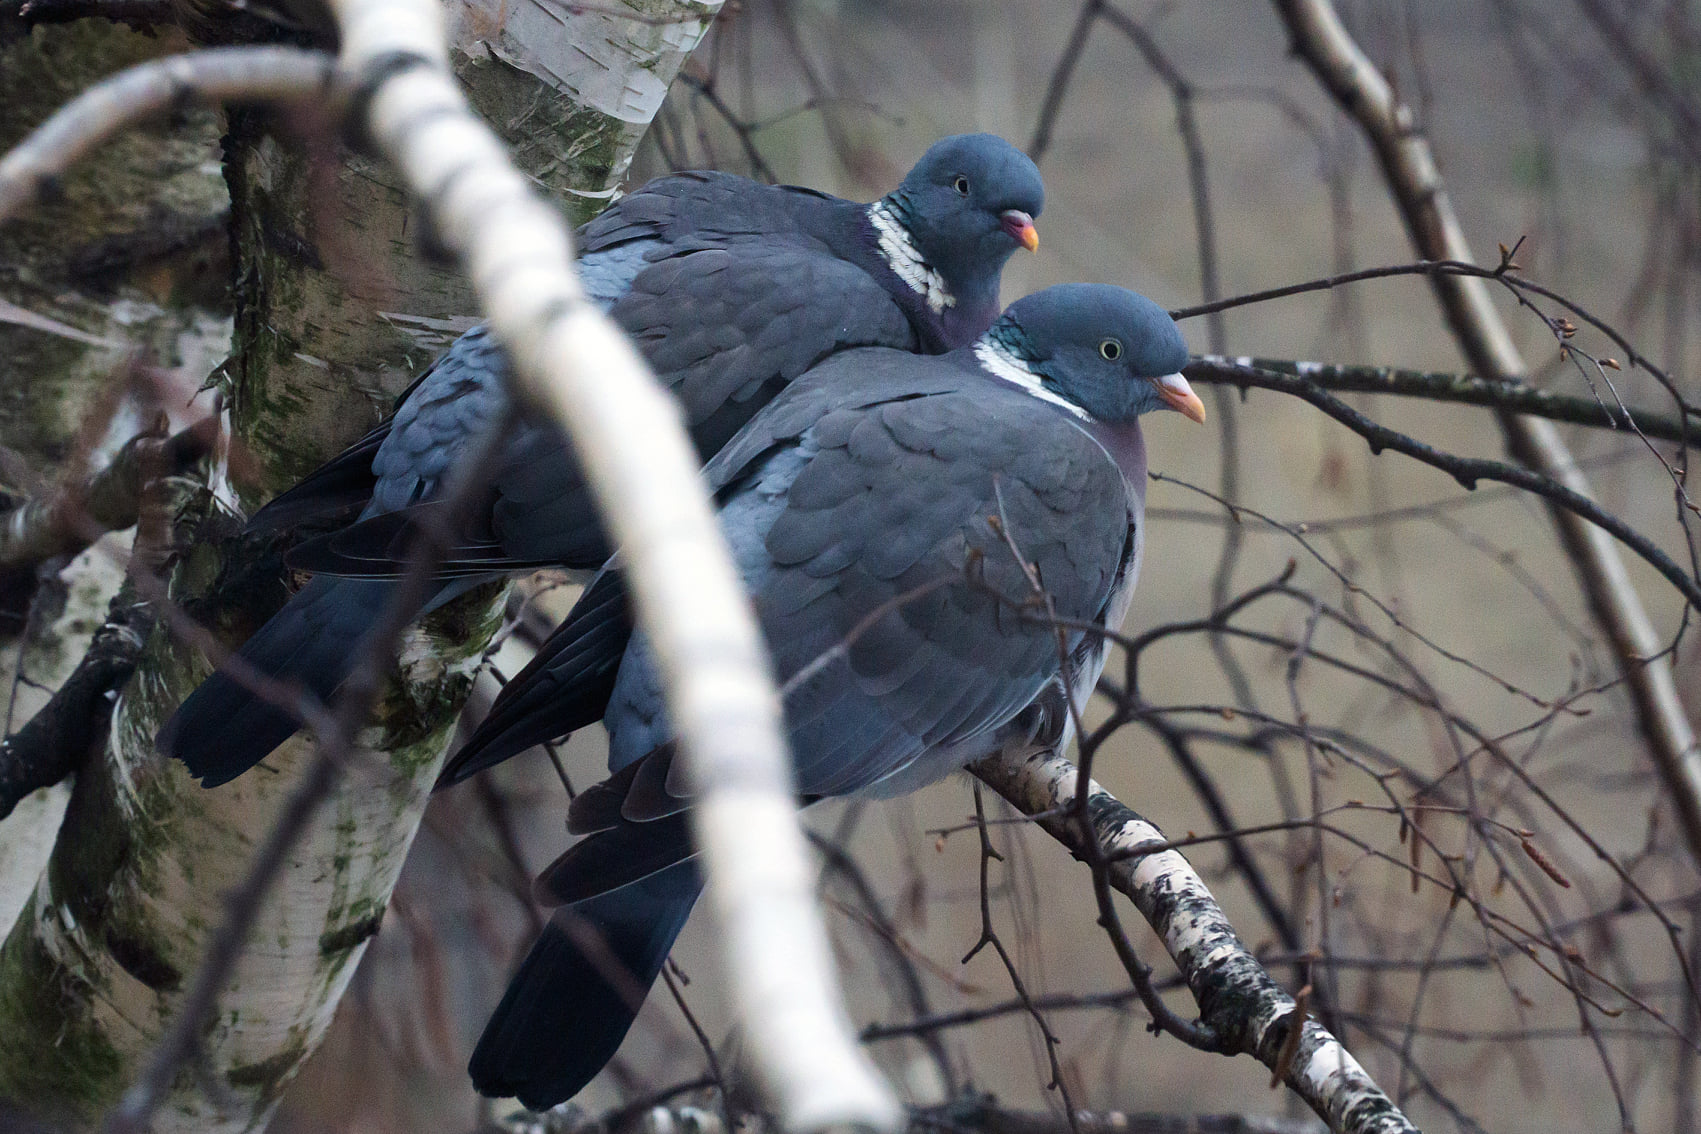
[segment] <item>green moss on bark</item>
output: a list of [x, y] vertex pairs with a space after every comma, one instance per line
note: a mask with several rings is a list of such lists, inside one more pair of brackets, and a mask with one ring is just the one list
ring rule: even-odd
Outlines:
[[32, 1045], [32, 1059], [0, 1059], [0, 1097], [26, 1110], [46, 1108], [50, 1117], [88, 1120], [113, 1104], [124, 1087], [122, 1059], [90, 1016], [96, 990], [68, 966], [60, 964], [43, 947], [31, 918], [21, 918], [0, 952], [0, 1037], [40, 1037], [46, 1041]]
[[632, 124], [557, 96], [542, 85], [536, 77], [493, 56], [464, 56], [457, 60], [457, 72], [472, 104], [509, 146], [516, 159], [564, 209], [574, 226], [591, 219], [607, 205], [605, 197], [586, 195], [585, 190], [600, 191], [623, 173], [638, 131]]
[[419, 256], [420, 227], [390, 168], [371, 158], [340, 151], [335, 169], [319, 169], [264, 132], [262, 120], [233, 114], [227, 164], [237, 262], [236, 363], [229, 376], [233, 425], [255, 458], [237, 486], [250, 508], [303, 477], [389, 413], [394, 396], [407, 386], [443, 343], [412, 331], [410, 320], [446, 320], [476, 310], [469, 286], [453, 270]]
[[[145, 279], [137, 275], [132, 251], [153, 246], [168, 223], [193, 233], [217, 227], [229, 204], [217, 169], [219, 116], [209, 109], [195, 111], [121, 132], [57, 181], [52, 199], [36, 203], [0, 229], [0, 297], [113, 343], [105, 346], [0, 322], [0, 441], [43, 465], [63, 459], [84, 414], [94, 405], [105, 381], [131, 350], [144, 346], [169, 365], [184, 324], [180, 284], [200, 274], [155, 255]], [[120, 69], [187, 46], [172, 33], [150, 36], [106, 21], [90, 20], [36, 28], [19, 40], [0, 46], [0, 152], [7, 149], [78, 92]], [[111, 303], [123, 300], [126, 312], [121, 321]]]
[[298, 1038], [293, 1043], [264, 1061], [232, 1067], [225, 1073], [230, 1086], [242, 1088], [258, 1088], [257, 1094], [262, 1098], [275, 1099], [284, 1084], [295, 1072], [308, 1055], [305, 1042]]

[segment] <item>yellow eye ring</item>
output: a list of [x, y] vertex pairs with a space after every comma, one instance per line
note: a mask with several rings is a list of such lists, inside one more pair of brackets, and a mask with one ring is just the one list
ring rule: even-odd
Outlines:
[[1123, 346], [1118, 340], [1111, 338], [1102, 341], [1099, 345], [1099, 352], [1101, 357], [1109, 361], [1118, 361], [1123, 355]]
[[961, 196], [967, 196], [970, 191], [970, 184], [969, 180], [966, 176], [958, 175], [953, 182], [953, 187]]

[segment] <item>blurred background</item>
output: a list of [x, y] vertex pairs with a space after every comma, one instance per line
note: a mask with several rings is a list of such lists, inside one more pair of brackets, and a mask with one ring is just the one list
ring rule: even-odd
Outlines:
[[[1175, 634], [1144, 653], [1137, 694], [1167, 712], [1120, 730], [1094, 757], [1099, 781], [1173, 837], [1252, 832], [1188, 849], [1242, 935], [1290, 991], [1312, 983], [1315, 1009], [1425, 1130], [1696, 1129], [1696, 1011], [1684, 974], [1701, 893], [1616, 674], [1544, 509], [1523, 494], [1487, 485], [1475, 492], [1393, 453], [1373, 458], [1359, 439], [1297, 400], [1259, 391], [1213, 399], [1209, 426], [1164, 416], [1146, 426], [1152, 461], [1147, 558], [1128, 633], [1198, 618], [1295, 562], [1292, 589], [1237, 614], [1238, 635]], [[676, 85], [633, 170], [634, 182], [676, 168], [711, 166], [872, 200], [941, 134], [986, 129], [1031, 149], [1048, 180], [1039, 252], [1010, 264], [1006, 298], [1070, 279], [1123, 283], [1177, 308], [1203, 297], [1199, 228], [1177, 106], [1196, 117], [1225, 296], [1416, 258], [1365, 143], [1293, 55], [1272, 6], [1247, 0], [1124, 1], [1073, 47], [1078, 5], [1044, 0], [737, 0]], [[1342, 0], [1354, 34], [1417, 114], [1480, 264], [1516, 242], [1522, 271], [1612, 323], [1695, 397], [1698, 164], [1681, 112], [1701, 95], [1701, 14], [1682, 0]], [[537, 924], [525, 880], [564, 848], [565, 791], [542, 752], [436, 799], [388, 914], [325, 1045], [295, 1085], [273, 1131], [467, 1131], [484, 1118], [463, 1071], [470, 1045]], [[911, 1101], [930, 1104], [975, 1091], [1064, 1121], [1042, 1035], [991, 950], [960, 963], [982, 932], [971, 782], [960, 777], [905, 801], [817, 807], [810, 822], [827, 844], [821, 877], [851, 1012], [860, 1024], [912, 1029], [869, 1046]], [[1094, 911], [1087, 871], [1036, 830], [994, 825], [993, 923], [1055, 1036], [1065, 1086], [1077, 1106], [1142, 1112], [1300, 1116], [1262, 1068], [1150, 1035]], [[1223, 317], [1228, 354], [1461, 371], [1464, 364], [1425, 281], [1405, 277], [1238, 308]], [[1668, 466], [1634, 436], [1565, 426], [1564, 436], [1606, 507], [1689, 562]], [[618, 1060], [577, 1103], [591, 1117], [704, 1077], [709, 1063], [681, 1007], [659, 986]], [[1360, 395], [1352, 403], [1384, 423], [1457, 454], [1502, 457], [1501, 433], [1485, 410]], [[676, 985], [720, 1060], [735, 1060], [706, 925], [696, 918], [676, 951]], [[1549, 326], [1502, 294], [1498, 300], [1538, 384], [1587, 397], [1603, 375], [1563, 361]], [[1680, 597], [1637, 561], [1629, 568], [1665, 640], [1680, 630]], [[576, 786], [601, 778], [602, 736], [593, 729], [562, 748], [562, 767]], [[536, 580], [514, 643], [565, 610], [573, 592]], [[1610, 375], [1626, 404], [1670, 409], [1656, 382], [1630, 371]], [[1701, 716], [1694, 635], [1677, 642], [1679, 689]], [[1129, 915], [1134, 944], [1163, 979], [1174, 974], [1156, 939]], [[1437, 850], [1466, 881], [1467, 901], [1410, 873], [1441, 875]], [[1293, 734], [1299, 721], [1343, 746], [1323, 753]], [[1418, 806], [1425, 846], [1388, 807]], [[1195, 352], [1211, 347], [1204, 319], [1182, 324]], [[939, 1019], [967, 1007], [997, 1009], [970, 1024]], [[1587, 331], [1577, 341], [1597, 355], [1617, 352]], [[1529, 941], [1576, 950], [1567, 965]]]

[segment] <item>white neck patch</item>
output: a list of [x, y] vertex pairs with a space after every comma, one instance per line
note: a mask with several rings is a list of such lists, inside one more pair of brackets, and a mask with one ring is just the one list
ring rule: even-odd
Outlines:
[[975, 343], [974, 352], [977, 359], [988, 373], [1020, 387], [1034, 397], [1061, 407], [1079, 420], [1092, 420], [1090, 414], [1080, 406], [1044, 386], [1042, 377], [1031, 369], [1026, 362], [988, 336], [984, 336]]
[[884, 201], [877, 201], [870, 205], [867, 214], [878, 238], [880, 252], [887, 265], [914, 291], [923, 298], [928, 308], [936, 315], [955, 305], [957, 300], [949, 291], [943, 278], [926, 260], [914, 244], [907, 229]]

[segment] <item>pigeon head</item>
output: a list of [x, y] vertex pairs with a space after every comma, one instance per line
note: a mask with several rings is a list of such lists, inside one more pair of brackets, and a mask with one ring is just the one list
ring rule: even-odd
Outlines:
[[988, 134], [950, 136], [932, 145], [893, 193], [878, 203], [891, 211], [922, 258], [954, 291], [988, 292], [995, 303], [997, 278], [1007, 259], [1020, 247], [1036, 250], [1039, 240], [1033, 222], [1043, 208], [1044, 190], [1039, 170], [1026, 155], [1001, 138]]
[[1177, 326], [1165, 310], [1147, 298], [1126, 289], [1109, 285], [1077, 283], [1053, 286], [1013, 303], [976, 345], [975, 354], [985, 369], [1077, 414], [1108, 423], [1126, 423], [1151, 410], [1173, 409], [1200, 423], [1206, 418], [1203, 404], [1179, 372], [1188, 360], [1188, 350]]

